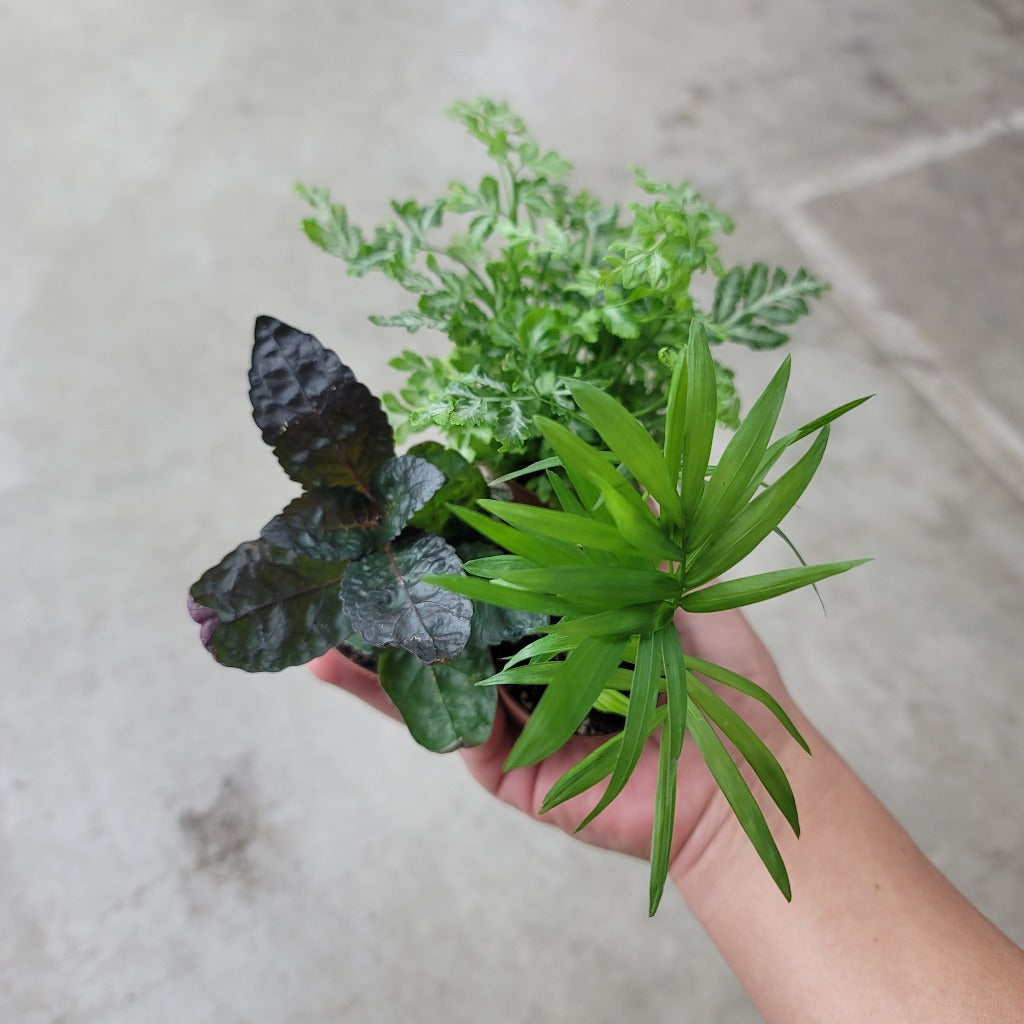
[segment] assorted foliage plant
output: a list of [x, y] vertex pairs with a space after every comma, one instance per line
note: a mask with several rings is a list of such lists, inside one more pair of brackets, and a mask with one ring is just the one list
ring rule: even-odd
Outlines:
[[[823, 286], [805, 272], [721, 266], [713, 238], [730, 223], [687, 186], [668, 187], [637, 177], [653, 203], [631, 207], [632, 221], [561, 182], [569, 167], [556, 153], [542, 153], [507, 107], [484, 101], [454, 111], [498, 163], [498, 174], [427, 205], [395, 203], [397, 222], [365, 236], [323, 192], [302, 190], [318, 212], [305, 231], [359, 274], [380, 269], [418, 297], [416, 308], [380, 322], [444, 329], [454, 344], [446, 359], [404, 353], [395, 364], [410, 375], [401, 393], [378, 399], [316, 338], [267, 316], [257, 319], [249, 380], [254, 419], [281, 465], [303, 492], [191, 586], [189, 607], [217, 661], [249, 671], [278, 671], [337, 648], [373, 667], [417, 742], [437, 752], [484, 742], [494, 722], [497, 686], [543, 688], [505, 767], [536, 764], [564, 744], [594, 710], [617, 716], [620, 728], [551, 787], [544, 810], [603, 783], [603, 794], [581, 829], [618, 797], [651, 740], [660, 751], [652, 842], [650, 913], [658, 906], [668, 872], [680, 751], [689, 734], [781, 892], [791, 895], [786, 870], [764, 816], [725, 742], [745, 760], [794, 830], [800, 829], [792, 791], [773, 753], [719, 693], [732, 689], [758, 700], [806, 747], [784, 710], [758, 683], [682, 650], [673, 616], [746, 606], [818, 582], [860, 563], [850, 560], [720, 580], [774, 532], [801, 496], [821, 462], [832, 422], [864, 400], [848, 403], [781, 437], [773, 438], [789, 379], [788, 357], [743, 419], [712, 346], [727, 339], [772, 348]], [[703, 311], [688, 292], [695, 273], [717, 276], [714, 303]], [[440, 428], [451, 446], [424, 440], [399, 455], [394, 444], [420, 428]], [[431, 240], [448, 212], [469, 216], [466, 234]], [[715, 465], [710, 462], [716, 424], [736, 426]], [[789, 448], [810, 439], [784, 472], [772, 473]]]
[[305, 491], [263, 527], [258, 538], [241, 544], [196, 582], [190, 590], [193, 613], [203, 620], [203, 643], [220, 662], [252, 672], [277, 670], [304, 663], [339, 644], [356, 654], [376, 655], [382, 682], [418, 741], [436, 751], [483, 742], [491, 732], [495, 695], [471, 685], [495, 671], [489, 649], [531, 633], [543, 622], [541, 616], [489, 606], [475, 609], [472, 600], [425, 581], [429, 574], [461, 571], [464, 558], [481, 554], [480, 540], [451, 516], [451, 502], [470, 502], [488, 492], [482, 474], [457, 453], [431, 441], [416, 446], [404, 455], [395, 455], [392, 429], [380, 403], [341, 361], [314, 337], [266, 316], [257, 319], [249, 385], [254, 418], [285, 472]]
[[[303, 226], [311, 241], [344, 262], [352, 276], [382, 273], [415, 298], [415, 306], [393, 315], [371, 317], [374, 324], [444, 332], [452, 346], [444, 358], [406, 349], [390, 364], [407, 376], [399, 392], [383, 396], [400, 442], [427, 428], [438, 428], [455, 449], [499, 475], [552, 453], [533, 425], [538, 414], [586, 431], [585, 423], [573, 401], [567, 382], [581, 378], [615, 397], [658, 439], [664, 420], [664, 403], [675, 362], [697, 320], [713, 346], [729, 341], [758, 349], [773, 349], [788, 340], [787, 329], [808, 311], [808, 303], [822, 294], [826, 286], [802, 268], [793, 273], [761, 262], [727, 267], [719, 256], [719, 237], [733, 230], [733, 222], [691, 186], [659, 182], [637, 169], [635, 181], [644, 198], [624, 208], [567, 185], [571, 164], [555, 151], [543, 151], [508, 105], [487, 100], [455, 104], [449, 112], [485, 149], [495, 168], [475, 184], [452, 182], [446, 195], [427, 201], [392, 201], [392, 221], [364, 231], [324, 188], [299, 186], [298, 191], [313, 209]], [[716, 361], [717, 419], [725, 426], [736, 427], [740, 408], [731, 370]], [[702, 309], [697, 290], [714, 293], [710, 306]]]

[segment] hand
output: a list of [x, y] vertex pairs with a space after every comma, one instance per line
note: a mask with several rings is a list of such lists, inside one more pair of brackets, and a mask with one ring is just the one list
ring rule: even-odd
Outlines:
[[[940, 874], [825, 740], [794, 706], [767, 651], [739, 611], [676, 617], [683, 651], [723, 665], [759, 683], [779, 701], [816, 752], [812, 762], [762, 704], [720, 687], [719, 693], [733, 704], [775, 753], [794, 786], [805, 834], [798, 842], [765, 801], [761, 800], [793, 881], [794, 901], [787, 905], [764, 870], [689, 738], [681, 756], [671, 878], [767, 1021], [926, 1021], [942, 1024], [972, 1020], [1018, 1022], [1024, 999], [1024, 953], [977, 911]], [[472, 774], [487, 790], [536, 819], [553, 823], [571, 834], [600, 797], [601, 786], [541, 816], [538, 809], [550, 785], [601, 740], [576, 738], [539, 764], [504, 773], [501, 768], [518, 732], [501, 704], [489, 742], [461, 752]], [[657, 755], [652, 743], [620, 796], [579, 835], [593, 844], [642, 857], [649, 855]], [[399, 717], [374, 676], [333, 651], [311, 664], [318, 677], [349, 691], [393, 717]]]
[[[507, 772], [501, 769], [520, 730], [499, 700], [493, 732], [485, 745], [460, 751], [472, 775], [491, 793], [537, 820], [556, 825], [571, 835], [604, 791], [601, 785], [541, 815], [539, 810], [545, 794], [560, 776], [602, 742], [599, 738], [575, 737], [541, 763]], [[695, 615], [677, 614], [676, 625], [684, 652], [721, 664], [757, 682], [771, 693], [793, 718], [798, 716], [767, 650], [739, 611]], [[658, 758], [656, 743], [651, 742], [621, 795], [578, 835], [584, 842], [644, 858], [649, 857]], [[679, 786], [673, 844], [674, 872], [695, 859], [731, 813], [691, 740], [686, 740], [680, 762]], [[394, 718], [400, 717], [373, 674], [332, 650], [311, 664], [312, 671], [323, 680], [346, 690]], [[796, 747], [789, 735], [760, 703], [722, 687], [719, 693], [735, 706], [777, 755], [782, 747]]]

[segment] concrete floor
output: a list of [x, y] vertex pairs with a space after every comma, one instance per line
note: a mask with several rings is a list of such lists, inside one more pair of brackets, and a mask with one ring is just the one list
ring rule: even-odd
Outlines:
[[[0, 740], [0, 1020], [22, 1024], [469, 1021], [758, 1021], [757, 1014], [677, 897], [647, 921], [644, 867], [528, 824], [475, 789], [457, 759], [427, 756], [395, 726], [299, 671], [252, 677], [218, 668], [200, 648], [182, 605], [190, 580], [274, 512], [292, 492], [249, 420], [245, 376], [253, 315], [266, 311], [321, 335], [375, 387], [390, 381], [385, 362], [407, 339], [366, 326], [365, 315], [399, 307], [385, 285], [353, 282], [300, 237], [293, 181], [330, 184], [364, 221], [380, 215], [389, 196], [438, 194], [479, 157], [441, 112], [455, 97], [508, 97], [540, 138], [576, 161], [578, 183], [627, 199], [631, 165], [694, 181], [738, 217], [728, 255], [810, 265], [835, 287], [794, 341], [793, 419], [866, 392], [877, 398], [835, 430], [829, 457], [790, 530], [814, 560], [873, 554], [873, 564], [827, 586], [828, 618], [800, 594], [754, 615], [799, 699], [953, 881], [1019, 943], [1024, 941], [1024, 718], [1021, 707], [1024, 601], [1024, 19], [1013, 0], [617, 4], [602, 0], [411, 3], [66, 0], [34, 5], [0, 0], [0, 340], [0, 560], [6, 580]], [[734, 353], [745, 394], [765, 380], [776, 359]]]

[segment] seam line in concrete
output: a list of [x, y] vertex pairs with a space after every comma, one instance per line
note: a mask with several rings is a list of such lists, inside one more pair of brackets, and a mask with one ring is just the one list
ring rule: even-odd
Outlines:
[[790, 209], [820, 199], [851, 191], [901, 175], [928, 165], [957, 157], [996, 139], [1024, 132], [1024, 106], [1004, 116], [992, 118], [972, 129], [955, 128], [936, 136], [924, 136], [912, 139], [890, 150], [864, 157], [796, 182], [769, 190], [772, 199], [784, 209]]
[[781, 188], [760, 191], [752, 198], [762, 209], [776, 217], [820, 274], [843, 285], [835, 290], [837, 300], [867, 336], [868, 343], [890, 361], [899, 374], [1023, 505], [1024, 501], [1024, 435], [952, 371], [933, 342], [927, 339], [910, 320], [886, 308], [870, 275], [822, 230], [803, 208], [807, 203], [885, 180], [932, 163], [965, 154], [997, 138], [1024, 131], [1024, 107], [1002, 118], [994, 118], [971, 130], [956, 129], [931, 138], [916, 139], [893, 150], [854, 161], [844, 172], [830, 176], [820, 175]]

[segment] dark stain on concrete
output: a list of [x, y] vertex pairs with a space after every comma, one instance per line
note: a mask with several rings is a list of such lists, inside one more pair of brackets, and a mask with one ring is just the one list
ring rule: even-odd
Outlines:
[[979, 0], [980, 6], [995, 16], [1003, 33], [1007, 35], [1018, 35], [1024, 33], [1024, 13], [1018, 10], [1008, 9], [1004, 3], [999, 0]]
[[228, 773], [222, 780], [219, 792], [210, 806], [200, 810], [187, 810], [178, 817], [179, 826], [194, 855], [194, 868], [197, 873], [206, 875], [217, 881], [226, 881], [230, 879], [252, 880], [254, 867], [251, 855], [251, 848], [260, 832], [258, 806], [251, 783], [242, 773]]

